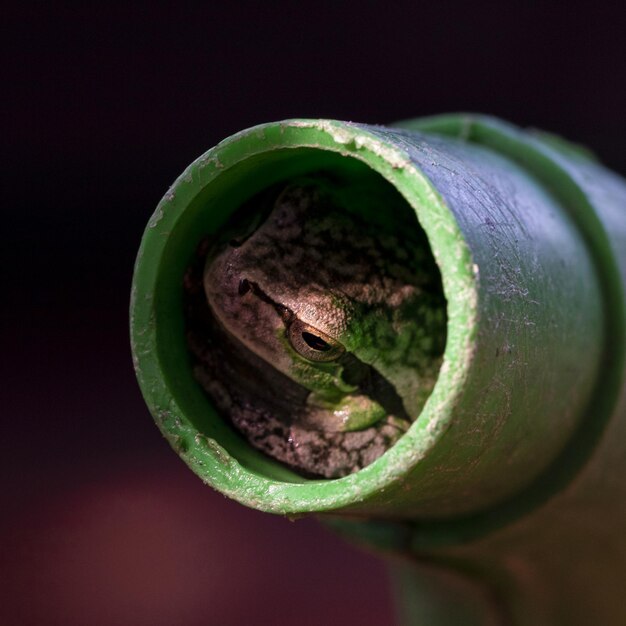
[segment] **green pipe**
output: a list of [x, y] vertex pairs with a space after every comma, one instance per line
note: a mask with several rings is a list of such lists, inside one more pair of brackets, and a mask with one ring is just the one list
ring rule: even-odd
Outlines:
[[[134, 363], [142, 392], [156, 422], [177, 453], [203, 481], [246, 506], [283, 515], [318, 514], [349, 539], [390, 552], [396, 573], [399, 611], [405, 623], [551, 625], [626, 624], [626, 605], [619, 594], [626, 578], [626, 445], [625, 343], [626, 227], [626, 183], [581, 148], [544, 133], [524, 131], [493, 118], [471, 115], [451, 115], [407, 121], [386, 127], [322, 120], [291, 120], [257, 126], [226, 139], [190, 165], [169, 190], [147, 225], [137, 259], [131, 297], [131, 333]], [[218, 231], [245, 201], [274, 184], [322, 170], [330, 171], [350, 184], [382, 178], [396, 189], [415, 211], [440, 272], [447, 305], [447, 337], [442, 367], [427, 402], [407, 432], [379, 458], [359, 471], [337, 479], [306, 478], [253, 448], [224, 421], [194, 377], [186, 342], [182, 280], [202, 236]]]

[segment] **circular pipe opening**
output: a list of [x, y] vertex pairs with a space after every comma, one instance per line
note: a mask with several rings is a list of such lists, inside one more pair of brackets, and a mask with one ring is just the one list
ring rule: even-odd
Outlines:
[[[172, 187], [150, 221], [138, 256], [133, 290], [132, 317], [133, 347], [137, 370], [144, 395], [162, 431], [194, 471], [219, 490], [250, 506], [278, 512], [295, 512], [354, 507], [414, 468], [447, 428], [471, 355], [470, 347], [475, 311], [474, 276], [469, 254], [452, 216], [425, 178], [398, 150], [389, 148], [357, 126], [339, 123], [295, 121], [257, 127], [226, 140], [191, 165]], [[438, 380], [420, 415], [405, 435], [382, 456], [356, 473], [334, 480], [307, 479], [250, 446], [220, 415], [194, 376], [185, 337], [183, 278], [203, 237], [220, 231], [234, 212], [251, 197], [276, 184], [318, 171], [330, 172], [355, 188], [376, 184], [401, 197], [417, 216], [416, 228], [423, 228], [441, 273], [448, 309], [447, 343]]]
[[[359, 470], [375, 461], [400, 438], [418, 417], [436, 381], [445, 345], [446, 309], [441, 277], [424, 234], [411, 207], [392, 185], [362, 162], [331, 153], [322, 154], [325, 167], [277, 183], [252, 196], [236, 209], [219, 232], [202, 234], [184, 278], [186, 334], [194, 376], [225, 421], [236, 429], [250, 445], [307, 478], [337, 478]], [[306, 157], [306, 151], [290, 155], [291, 160]], [[205, 210], [220, 210], [218, 200]]]

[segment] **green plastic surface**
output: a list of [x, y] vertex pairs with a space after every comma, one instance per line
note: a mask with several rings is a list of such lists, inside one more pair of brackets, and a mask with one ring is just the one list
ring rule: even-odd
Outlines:
[[[205, 482], [247, 506], [288, 516], [321, 512], [337, 530], [360, 542], [419, 557], [483, 582], [497, 595], [510, 624], [587, 624], [593, 615], [603, 624], [626, 623], [626, 609], [620, 610], [614, 586], [626, 576], [626, 543], [620, 530], [626, 521], [626, 421], [624, 390], [626, 247], [626, 183], [600, 165], [586, 150], [544, 133], [524, 131], [490, 117], [452, 114], [380, 127], [325, 120], [290, 120], [258, 126], [230, 137], [195, 161], [176, 181], [149, 221], [137, 259], [131, 302], [131, 330], [134, 362], [143, 394], [159, 427], [181, 457]], [[415, 211], [441, 271], [448, 310], [448, 338], [441, 373], [426, 406], [407, 434], [378, 460], [355, 474], [336, 480], [306, 480], [253, 449], [219, 417], [193, 376], [184, 336], [182, 276], [201, 237], [219, 228], [243, 201], [271, 184], [323, 168], [357, 185], [368, 177], [382, 176], [400, 192]], [[454, 623], [440, 605], [432, 604], [439, 623]], [[578, 591], [587, 585], [585, 570], [598, 582], [584, 598]], [[588, 546], [602, 536], [601, 557]], [[474, 619], [478, 604], [470, 598], [466, 603]]]

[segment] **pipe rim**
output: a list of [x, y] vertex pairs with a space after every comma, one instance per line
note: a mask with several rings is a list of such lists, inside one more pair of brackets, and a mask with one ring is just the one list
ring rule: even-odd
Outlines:
[[[470, 367], [477, 324], [478, 274], [467, 246], [452, 214], [437, 191], [403, 151], [373, 135], [360, 125], [330, 120], [295, 119], [256, 126], [226, 139], [193, 162], [176, 181], [159, 204], [145, 231], [136, 262], [131, 295], [131, 342], [136, 373], [145, 399], [159, 428], [177, 452], [203, 481], [244, 505], [270, 512], [293, 514], [336, 510], [362, 504], [359, 510], [367, 512], [367, 500], [407, 474], [434, 448], [450, 425]], [[179, 285], [163, 284], [162, 275], [167, 269], [168, 242], [181, 236], [179, 225], [183, 216], [206, 188], [238, 166], [263, 154], [292, 149], [324, 150], [361, 161], [392, 184], [415, 210], [419, 224], [425, 232], [441, 274], [447, 304], [448, 332], [443, 361], [436, 384], [419, 417], [401, 439], [376, 461], [355, 473], [339, 479], [307, 480], [284, 473], [284, 479], [272, 478], [238, 460], [224, 444], [196, 427], [181, 404], [186, 404], [177, 385], [168, 354], [161, 343], [176, 330], [171, 318], [162, 304], [177, 297]]]

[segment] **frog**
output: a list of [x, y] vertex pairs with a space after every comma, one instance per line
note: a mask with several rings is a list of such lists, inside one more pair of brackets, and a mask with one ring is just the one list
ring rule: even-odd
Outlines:
[[299, 177], [276, 186], [238, 212], [219, 237], [204, 239], [187, 275], [188, 311], [188, 341], [194, 364], [194, 375], [217, 409], [252, 446], [305, 477], [337, 479], [363, 469], [383, 455], [417, 420], [434, 386], [442, 362], [446, 332], [446, 307], [439, 271], [412, 209], [401, 197], [369, 190], [360, 196], [370, 213], [360, 213], [351, 186], [320, 174]]

